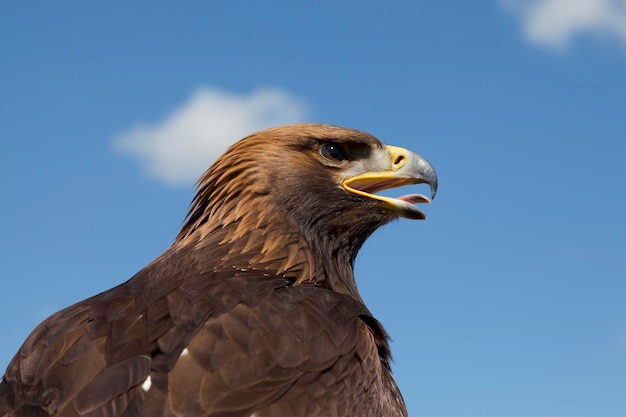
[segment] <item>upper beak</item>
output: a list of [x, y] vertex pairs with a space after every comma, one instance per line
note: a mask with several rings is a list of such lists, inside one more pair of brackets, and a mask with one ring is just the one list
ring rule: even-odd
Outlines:
[[383, 202], [385, 207], [394, 212], [399, 216], [412, 219], [425, 219], [426, 215], [413, 204], [418, 203], [430, 203], [430, 198], [420, 194], [412, 194], [394, 198], [376, 195], [374, 193], [386, 189], [412, 184], [424, 183], [429, 184], [431, 191], [431, 198], [435, 198], [438, 183], [435, 171], [431, 164], [422, 156], [402, 148], [387, 145], [390, 161], [390, 166], [389, 170], [378, 172], [369, 172], [344, 180], [342, 185], [347, 191]]

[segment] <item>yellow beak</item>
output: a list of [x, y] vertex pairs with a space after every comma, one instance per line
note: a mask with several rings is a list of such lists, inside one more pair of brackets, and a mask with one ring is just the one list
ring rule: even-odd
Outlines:
[[437, 190], [437, 177], [434, 169], [430, 163], [423, 157], [406, 149], [392, 146], [387, 146], [389, 156], [390, 166], [388, 170], [379, 172], [367, 172], [343, 181], [342, 186], [349, 192], [365, 197], [381, 201], [385, 207], [394, 212], [399, 216], [412, 219], [425, 219], [426, 215], [413, 204], [420, 203], [430, 204], [430, 198], [420, 194], [412, 194], [394, 198], [373, 194], [379, 191], [411, 184], [427, 183], [431, 189], [431, 198], [435, 197]]

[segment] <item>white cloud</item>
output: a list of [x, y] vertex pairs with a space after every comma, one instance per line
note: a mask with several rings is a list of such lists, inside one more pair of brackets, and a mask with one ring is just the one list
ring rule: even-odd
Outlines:
[[241, 95], [207, 87], [201, 87], [194, 92], [186, 103], [175, 109], [160, 122], [153, 125], [138, 125], [114, 137], [113, 142], [114, 148], [120, 152], [138, 157], [145, 172], [163, 182], [172, 185], [193, 183], [229, 145], [251, 133], [272, 126], [304, 121], [307, 113], [305, 104], [282, 89], [258, 89], [247, 95]]
[[525, 37], [528, 41], [554, 49], [565, 49], [575, 36], [586, 34], [595, 34], [608, 35], [626, 43], [626, 0], [499, 0], [502, 5], [522, 18], [523, 29]]

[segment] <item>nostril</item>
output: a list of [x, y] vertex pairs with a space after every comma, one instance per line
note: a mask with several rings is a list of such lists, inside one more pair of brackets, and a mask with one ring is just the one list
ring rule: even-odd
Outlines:
[[402, 155], [398, 155], [394, 161], [393, 164], [395, 165], [399, 165], [404, 161], [405, 157]]

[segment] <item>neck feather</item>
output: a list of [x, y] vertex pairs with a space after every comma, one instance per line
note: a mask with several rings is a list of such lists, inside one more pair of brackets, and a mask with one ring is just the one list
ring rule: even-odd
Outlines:
[[279, 211], [268, 209], [271, 202], [267, 195], [257, 195], [253, 203], [244, 199], [219, 200], [220, 207], [196, 202], [190, 213], [187, 221], [174, 245], [193, 245], [198, 253], [206, 252], [208, 256], [204, 265], [213, 270], [235, 269], [244, 270], [257, 270], [272, 276], [280, 276], [289, 280], [295, 285], [319, 285], [349, 295], [361, 302], [353, 274], [353, 262], [358, 248], [344, 241], [347, 235], [347, 231], [336, 230], [337, 236], [314, 236], [301, 228], [294, 220], [280, 215]]

